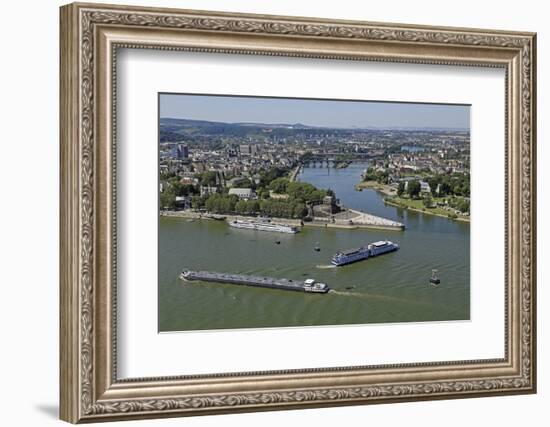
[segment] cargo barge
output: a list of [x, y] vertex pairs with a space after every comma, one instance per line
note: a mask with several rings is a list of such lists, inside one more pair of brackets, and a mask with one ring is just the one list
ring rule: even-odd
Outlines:
[[393, 242], [385, 240], [387, 241], [378, 241], [359, 248], [338, 252], [331, 258], [331, 264], [338, 266], [342, 266], [376, 256], [395, 251], [399, 249], [399, 245]]
[[290, 279], [266, 277], [226, 273], [221, 273], [205, 271], [199, 271], [185, 270], [179, 275], [180, 279], [187, 281], [198, 281], [231, 284], [260, 287], [288, 290], [312, 293], [327, 293], [330, 288], [324, 283], [320, 283], [310, 278], [303, 281], [294, 281]]

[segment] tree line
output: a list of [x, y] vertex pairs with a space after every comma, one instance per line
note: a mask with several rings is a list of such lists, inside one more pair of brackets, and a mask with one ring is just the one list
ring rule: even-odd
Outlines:
[[[320, 203], [326, 195], [335, 195], [331, 190], [321, 190], [308, 183], [292, 182], [284, 176], [285, 170], [280, 168], [274, 168], [268, 171], [260, 172], [260, 183], [255, 188], [260, 199], [256, 200], [241, 200], [235, 195], [228, 195], [228, 188], [222, 188], [216, 193], [200, 195], [200, 187], [190, 184], [181, 184], [176, 176], [168, 178], [166, 187], [160, 195], [161, 207], [171, 209], [176, 207], [176, 196], [191, 196], [191, 207], [197, 210], [204, 209], [209, 212], [219, 214], [263, 215], [274, 217], [303, 219], [308, 215], [307, 203]], [[216, 178], [211, 172], [206, 172], [200, 175], [200, 184], [211, 184]], [[283, 199], [270, 198], [270, 192], [287, 196]]]
[[[454, 173], [450, 174], [440, 173], [426, 177], [425, 180], [429, 185], [433, 197], [457, 196], [470, 197], [470, 173]], [[389, 184], [389, 174], [388, 170], [376, 170], [370, 166], [362, 177], [366, 181], [375, 181], [382, 184]], [[407, 194], [412, 197], [417, 198], [420, 192], [420, 185], [417, 179], [409, 181], [407, 185]], [[398, 186], [398, 195], [405, 193], [404, 183], [400, 182]]]
[[233, 195], [216, 193], [208, 196], [193, 196], [192, 201], [192, 207], [195, 209], [206, 209], [209, 213], [222, 214], [259, 215], [274, 217], [302, 219], [307, 215], [308, 210], [305, 202], [295, 199], [280, 200], [276, 199], [240, 200], [237, 196]]
[[433, 196], [437, 196], [441, 197], [448, 196], [457, 196], [470, 197], [470, 173], [454, 173], [452, 174], [436, 174], [427, 178], [426, 181], [429, 185]]

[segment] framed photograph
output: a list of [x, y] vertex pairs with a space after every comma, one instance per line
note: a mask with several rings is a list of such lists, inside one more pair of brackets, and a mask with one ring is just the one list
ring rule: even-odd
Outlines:
[[61, 7], [61, 277], [60, 350], [61, 418], [72, 423], [84, 422], [527, 393], [536, 392], [536, 331], [535, 34], [528, 33], [88, 4], [73, 4]]

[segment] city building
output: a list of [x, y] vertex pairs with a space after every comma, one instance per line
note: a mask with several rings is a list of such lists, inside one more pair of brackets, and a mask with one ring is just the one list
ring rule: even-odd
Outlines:
[[204, 196], [213, 194], [218, 192], [218, 187], [214, 186], [201, 186], [200, 189], [200, 196]]
[[240, 154], [246, 156], [253, 156], [258, 154], [259, 150], [258, 151], [258, 146], [254, 144], [241, 144], [239, 147]]
[[245, 156], [249, 156], [252, 154], [251, 145], [240, 145], [239, 147], [239, 151], [241, 155]]
[[420, 187], [421, 185], [420, 192], [423, 193], [430, 193], [431, 191], [430, 185], [425, 181], [420, 181]]
[[185, 209], [190, 209], [192, 205], [192, 198], [189, 196], [176, 196], [175, 199], [175, 205], [180, 208]]
[[188, 145], [184, 144], [177, 144], [175, 148], [176, 148], [176, 158], [181, 160], [186, 159], [189, 157], [189, 150]]
[[235, 195], [239, 197], [239, 199], [246, 200], [256, 199], [256, 195], [254, 191], [252, 189], [248, 188], [230, 188], [228, 194], [231, 195]]

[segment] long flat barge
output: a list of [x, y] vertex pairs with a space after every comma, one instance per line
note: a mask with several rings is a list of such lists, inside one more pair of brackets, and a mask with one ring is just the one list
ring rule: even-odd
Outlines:
[[184, 270], [180, 275], [180, 279], [187, 281], [198, 281], [219, 283], [240, 285], [260, 287], [279, 289], [312, 293], [328, 293], [329, 287], [324, 283], [320, 283], [310, 278], [303, 281], [294, 281], [290, 279], [265, 277], [259, 276], [203, 271]]

